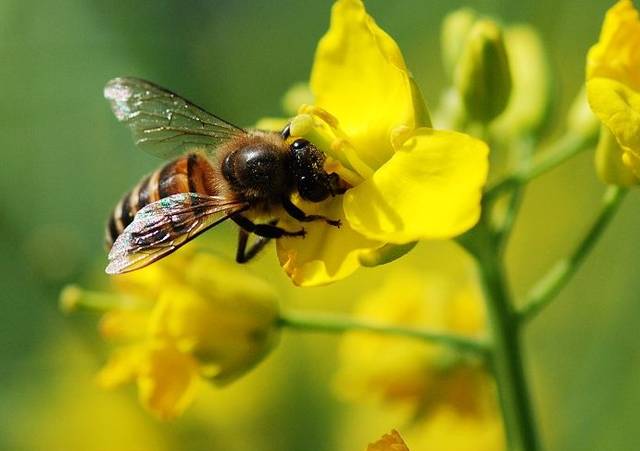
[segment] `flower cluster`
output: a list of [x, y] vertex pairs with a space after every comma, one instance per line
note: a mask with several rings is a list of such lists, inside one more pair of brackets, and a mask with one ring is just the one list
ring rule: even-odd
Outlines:
[[65, 290], [62, 297], [63, 306], [71, 307], [81, 305], [107, 310], [101, 321], [101, 333], [106, 339], [120, 344], [98, 376], [98, 383], [104, 387], [114, 387], [130, 381], [137, 382], [141, 403], [159, 417], [165, 419], [177, 416], [191, 403], [198, 381], [202, 379], [218, 384], [230, 382], [244, 373], [263, 358], [276, 342], [278, 309], [275, 293], [264, 282], [207, 254], [187, 248], [147, 268], [114, 278], [118, 293], [101, 294], [83, 291], [74, 287]]
[[[596, 171], [605, 183], [628, 187], [640, 183], [640, 17], [631, 0], [621, 0], [607, 12], [599, 41], [588, 53], [585, 89], [570, 112], [566, 133], [538, 160], [533, 157], [534, 148], [547, 138], [542, 134], [551, 104], [549, 68], [539, 34], [529, 25], [503, 26], [466, 8], [448, 16], [442, 29], [444, 61], [450, 85], [434, 118], [443, 129], [434, 127], [421, 93], [395, 41], [368, 14], [361, 0], [337, 0], [333, 6], [329, 30], [318, 43], [309, 85], [298, 84], [283, 101], [291, 119], [263, 119], [258, 128], [281, 129], [287, 124], [293, 138], [306, 138], [326, 155], [325, 171], [339, 175], [345, 191], [316, 204], [296, 197], [293, 201], [307, 213], [341, 221], [339, 229], [320, 221], [305, 223], [306, 237], [279, 237], [276, 247], [280, 264], [296, 286], [317, 286], [343, 279], [362, 266], [379, 266], [406, 254], [418, 241], [459, 238], [466, 267], [455, 275], [428, 272], [424, 275], [407, 266], [385, 277], [379, 288], [361, 298], [352, 317], [331, 323], [325, 318], [305, 322], [279, 311], [278, 298], [267, 283], [190, 246], [142, 270], [113, 278], [117, 293], [92, 293], [72, 286], [63, 293], [64, 307], [91, 306], [106, 310], [101, 322], [102, 336], [118, 345], [97, 379], [102, 386], [111, 387], [135, 381], [142, 404], [161, 419], [176, 417], [189, 405], [200, 380], [223, 384], [233, 381], [263, 359], [277, 342], [281, 326], [346, 332], [339, 349], [335, 388], [340, 397], [352, 401], [375, 399], [379, 405], [402, 407], [409, 440], [420, 449], [491, 451], [506, 449], [506, 437], [528, 450], [537, 449], [524, 372], [519, 356], [521, 327], [552, 298], [573, 273], [611, 217], [625, 190], [611, 186], [602, 212], [576, 251], [554, 268], [532, 290], [522, 311], [512, 298], [502, 256], [527, 182], [536, 177], [600, 140], [596, 152]], [[369, 451], [409, 451], [399, 434], [394, 431], [368, 447]], [[300, 226], [285, 214], [278, 224], [292, 231]], [[484, 191], [488, 176], [497, 182]], [[494, 340], [486, 340], [490, 321]], [[489, 143], [493, 150], [489, 174]]]

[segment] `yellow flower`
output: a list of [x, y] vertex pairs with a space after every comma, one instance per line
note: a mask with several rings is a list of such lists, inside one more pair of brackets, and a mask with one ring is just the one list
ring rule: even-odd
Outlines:
[[[592, 109], [616, 139], [622, 150], [622, 160], [625, 165], [633, 170], [636, 176], [640, 178], [640, 18], [631, 0], [621, 0], [607, 12], [598, 43], [593, 46], [588, 53], [586, 74], [588, 99]], [[629, 179], [624, 174], [621, 179]]]
[[361, 265], [360, 257], [371, 257], [371, 252], [390, 244], [401, 245], [424, 239], [451, 238], [471, 228], [479, 219], [481, 191], [486, 179], [488, 149], [484, 143], [464, 134], [431, 129], [428, 114], [420, 93], [406, 66], [400, 50], [391, 37], [382, 30], [366, 12], [361, 0], [339, 0], [333, 6], [330, 29], [318, 44], [310, 84], [315, 101], [314, 106], [303, 106], [291, 123], [291, 135], [307, 138], [328, 155], [327, 169], [340, 175], [349, 186], [345, 194], [319, 204], [299, 202], [305, 211], [341, 220], [343, 226], [339, 229], [319, 223], [311, 223], [306, 227], [309, 235], [304, 239], [278, 239], [278, 254], [282, 265], [297, 285], [318, 285], [346, 277]]
[[[503, 430], [494, 381], [484, 363], [469, 356], [464, 356], [446, 347], [406, 338], [385, 336], [362, 332], [352, 332], [345, 335], [339, 349], [339, 366], [335, 385], [341, 397], [350, 400], [367, 400], [372, 398], [383, 404], [385, 409], [399, 407], [409, 411], [410, 418], [415, 420], [407, 432], [411, 442], [419, 449], [458, 450], [504, 450]], [[470, 267], [468, 273], [462, 272], [463, 276], [455, 279], [432, 273], [425, 276], [405, 271], [392, 277], [379, 289], [365, 297], [358, 305], [355, 313], [357, 317], [379, 323], [392, 324], [452, 333], [473, 338], [483, 338], [486, 332], [486, 318], [480, 290]]]
[[[340, 367], [336, 379], [336, 386], [343, 397], [354, 400], [375, 397], [384, 402], [409, 403], [417, 408], [428, 398], [434, 399], [444, 394], [442, 388], [457, 369], [466, 372], [470, 368], [483, 373], [482, 363], [473, 360], [461, 359], [459, 353], [444, 346], [427, 343], [410, 338], [392, 337], [363, 332], [352, 332], [345, 335], [339, 349]], [[404, 269], [404, 273], [393, 274], [381, 288], [363, 298], [355, 310], [355, 317], [387, 324], [393, 324], [439, 331], [449, 331], [470, 337], [481, 338], [485, 333], [485, 312], [478, 288], [469, 281], [451, 281], [441, 275], [431, 274], [425, 277]]]
[[407, 434], [407, 438], [415, 449], [422, 450], [455, 451], [502, 451], [507, 450], [502, 421], [498, 410], [494, 409], [482, 415], [466, 415], [447, 407], [439, 407], [429, 417], [416, 423]]
[[16, 379], [12, 385], [12, 392], [19, 396], [19, 401], [8, 395], [3, 396], [3, 411], [11, 411], [10, 415], [3, 412], [2, 448], [16, 450], [104, 451], [109, 450], [164, 451], [173, 449], [166, 435], [161, 434], [159, 425], [153, 422], [133, 404], [120, 397], [112, 396], [89, 384], [78, 384], [79, 380], [89, 379], [95, 368], [95, 356], [92, 348], [77, 334], [70, 334], [68, 330], [59, 330], [57, 334], [51, 334], [32, 358], [37, 358], [41, 368], [46, 368], [46, 376], [34, 382], [34, 377]]
[[114, 387], [130, 381], [136, 381], [141, 403], [159, 417], [165, 419], [178, 415], [191, 403], [199, 380], [204, 378], [217, 384], [227, 383], [242, 375], [261, 360], [273, 346], [278, 336], [276, 322], [278, 311], [275, 295], [266, 284], [234, 266], [230, 266], [207, 254], [192, 252], [187, 248], [149, 267], [113, 279], [119, 287], [121, 295], [94, 294], [68, 290], [63, 295], [63, 303], [72, 303], [97, 304], [107, 308], [110, 300], [112, 308], [102, 317], [101, 332], [105, 338], [122, 343], [98, 375], [98, 382], [105, 387]]

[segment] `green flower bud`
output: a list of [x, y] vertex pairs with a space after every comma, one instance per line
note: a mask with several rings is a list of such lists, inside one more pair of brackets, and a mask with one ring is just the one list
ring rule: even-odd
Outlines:
[[483, 19], [476, 22], [469, 33], [464, 50], [460, 57], [455, 73], [455, 85], [461, 96], [470, 119], [488, 123], [499, 115], [506, 108], [511, 92], [511, 76], [508, 59], [501, 30], [495, 22], [487, 19]]
[[624, 151], [619, 145], [615, 137], [607, 127], [602, 124], [600, 133], [600, 137], [595, 154], [595, 164], [598, 177], [606, 184], [628, 187], [638, 185], [640, 181], [633, 172], [623, 161], [623, 157]]
[[447, 15], [443, 21], [441, 32], [441, 48], [443, 63], [445, 70], [450, 77], [453, 77], [456, 65], [464, 49], [470, 31], [477, 20], [478, 16], [476, 12], [469, 8], [462, 8]]
[[551, 86], [549, 72], [549, 65], [543, 43], [536, 29], [528, 25], [517, 25], [506, 28], [504, 34], [511, 73], [512, 85], [511, 95], [506, 109], [492, 125], [493, 134], [508, 139], [526, 134], [537, 133], [546, 123], [549, 115], [551, 102]]
[[585, 136], [597, 136], [600, 130], [601, 122], [592, 111], [588, 104], [585, 86], [584, 85], [576, 97], [570, 107], [567, 118], [567, 126], [570, 131]]

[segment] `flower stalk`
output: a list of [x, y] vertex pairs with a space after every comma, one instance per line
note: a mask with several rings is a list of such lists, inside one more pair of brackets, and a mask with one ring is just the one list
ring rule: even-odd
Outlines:
[[536, 317], [555, 297], [575, 273], [604, 232], [621, 205], [627, 190], [616, 186], [610, 186], [605, 193], [599, 213], [582, 240], [570, 255], [556, 263], [539, 282], [534, 285], [527, 296], [523, 308], [518, 312], [520, 322], [525, 323]]
[[581, 152], [594, 147], [597, 141], [597, 134], [577, 134], [574, 132], [569, 132], [559, 139], [546, 151], [530, 165], [512, 173], [499, 180], [492, 185], [488, 187], [486, 194], [490, 198], [502, 193], [505, 189], [514, 187], [518, 185], [522, 185], [551, 170], [572, 158]]
[[522, 354], [520, 325], [513, 307], [511, 295], [508, 289], [498, 244], [487, 223], [487, 214], [486, 209], [478, 226], [462, 238], [461, 242], [476, 258], [481, 284], [484, 292], [491, 332], [490, 359], [496, 380], [510, 450], [527, 451], [535, 451], [540, 450], [532, 406], [529, 395]]
[[[490, 358], [497, 382], [510, 450], [527, 451], [537, 451], [540, 447], [522, 356], [521, 333], [523, 327], [552, 301], [580, 266], [608, 225], [621, 204], [627, 189], [611, 186], [605, 193], [599, 214], [573, 253], [556, 264], [531, 290], [524, 307], [519, 311], [515, 309], [503, 266], [503, 250], [510, 233], [518, 202], [513, 200], [519, 197], [527, 182], [565, 162], [582, 151], [595, 145], [596, 138], [595, 134], [570, 132], [559, 140], [535, 163], [527, 165], [528, 155], [522, 155], [521, 168], [490, 188], [485, 197], [482, 217], [479, 223], [473, 230], [459, 238], [459, 242], [476, 258], [480, 278], [485, 296], [492, 335], [490, 346]], [[509, 189], [512, 199], [508, 208], [506, 219], [497, 231], [491, 228], [489, 222], [494, 198], [505, 189]]]
[[384, 334], [402, 337], [413, 338], [437, 344], [448, 346], [457, 350], [482, 356], [486, 356], [488, 349], [487, 344], [480, 340], [461, 336], [415, 328], [402, 327], [394, 325], [356, 319], [345, 315], [321, 313], [281, 312], [278, 323], [281, 327], [301, 330], [307, 332], [340, 333], [354, 331], [360, 331]]

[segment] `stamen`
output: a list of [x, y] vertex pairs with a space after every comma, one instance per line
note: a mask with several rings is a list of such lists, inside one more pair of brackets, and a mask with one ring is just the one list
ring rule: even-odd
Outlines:
[[395, 149], [399, 148], [406, 141], [408, 137], [412, 132], [412, 129], [406, 126], [402, 125], [395, 128], [391, 130], [390, 136], [390, 140], [393, 147]]

